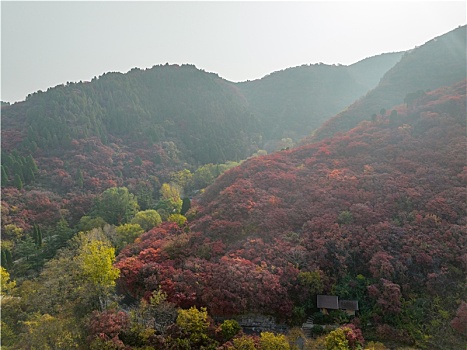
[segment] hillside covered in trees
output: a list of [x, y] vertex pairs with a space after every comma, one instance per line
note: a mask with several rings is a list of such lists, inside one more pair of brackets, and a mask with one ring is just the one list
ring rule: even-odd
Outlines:
[[196, 217], [189, 226], [189, 232], [166, 227], [157, 228], [143, 235], [138, 242], [125, 248], [118, 257], [116, 266], [121, 270], [120, 284], [125, 292], [137, 299], [159, 287], [168, 295], [168, 300], [184, 307], [206, 306], [213, 315], [234, 315], [254, 311], [300, 322], [316, 307], [316, 294], [330, 294], [361, 301], [359, 324], [365, 331], [376, 332], [379, 339], [403, 339], [406, 343], [431, 348], [458, 348], [462, 345], [461, 336], [450, 325], [465, 293], [466, 199], [465, 148], [465, 105], [466, 81], [425, 94], [409, 108], [401, 104], [376, 121], [363, 123], [349, 132], [314, 144], [249, 160], [225, 173], [216, 183], [208, 188], [195, 208]]
[[[2, 113], [4, 137], [3, 148], [8, 150], [16, 146], [34, 153], [38, 149], [50, 154], [57, 150], [74, 148], [73, 140], [94, 138], [106, 145], [113, 143], [121, 144], [120, 138], [128, 145], [136, 143], [139, 148], [143, 148], [145, 144], [156, 145], [161, 149], [154, 153], [163, 156], [166, 152], [175, 161], [181, 153], [183, 160], [193, 164], [220, 163], [230, 160], [243, 159], [252, 153], [255, 134], [259, 132], [256, 121], [247, 110], [244, 97], [233, 84], [221, 79], [215, 74], [203, 72], [191, 65], [166, 65], [144, 70], [134, 69], [127, 73], [107, 73], [89, 82], [70, 83], [30, 95], [25, 101], [3, 109]], [[27, 130], [22, 129], [23, 125], [28, 125]]]
[[[91, 211], [94, 198], [108, 188], [123, 186], [138, 197], [138, 205], [142, 210], [154, 208], [161, 197], [160, 192], [162, 184], [173, 182], [175, 175], [182, 196], [189, 196], [208, 185], [224, 170], [249, 156], [267, 153], [261, 148], [268, 146], [269, 151], [292, 146], [296, 139], [272, 140], [266, 137], [277, 124], [273, 116], [254, 114], [251, 99], [240, 86], [220, 78], [216, 74], [204, 72], [191, 65], [164, 65], [145, 70], [134, 69], [127, 73], [107, 73], [89, 82], [69, 83], [29, 95], [24, 102], [2, 105], [2, 228], [11, 224], [5, 232], [23, 230], [17, 235], [18, 244], [33, 231], [34, 224], [50, 230], [63, 218], [74, 228], [80, 219]], [[276, 102], [286, 98], [285, 92], [294, 84], [293, 92], [303, 90], [297, 103], [301, 104], [316, 94], [315, 103], [327, 116], [335, 113], [341, 108], [320, 100], [322, 93], [317, 94], [317, 88], [325, 82], [329, 86], [337, 72], [346, 72], [351, 67], [317, 65], [287, 70], [276, 74], [284, 77], [276, 80]], [[341, 101], [345, 92], [348, 103], [366, 90], [354, 88], [375, 81], [390, 65], [391, 61], [383, 56], [364, 60], [354, 65], [372, 67], [368, 71], [360, 70], [354, 72], [345, 89], [335, 95], [335, 100]], [[286, 116], [290, 125], [307, 123], [303, 116], [291, 114]], [[320, 72], [318, 78], [312, 74], [298, 82], [293, 80], [303, 71]], [[305, 90], [303, 84], [315, 88]], [[316, 115], [310, 114], [310, 124]], [[7, 250], [14, 250], [15, 244]]]
[[256, 81], [236, 84], [220, 78], [216, 74], [203, 72], [192, 65], [173, 65], [155, 66], [150, 69], [142, 70], [135, 68], [127, 73], [107, 73], [89, 82], [69, 83], [29, 95], [24, 102], [2, 106], [2, 149], [9, 151], [17, 148], [24, 152], [34, 153], [39, 149], [49, 155], [55, 154], [53, 150], [72, 149], [74, 140], [94, 138], [106, 145], [123, 142], [127, 145], [141, 147], [154, 144], [160, 146], [157, 152], [163, 157], [165, 152], [174, 160], [196, 165], [244, 159], [256, 151], [283, 138], [291, 138], [295, 142], [373, 87], [386, 71], [394, 65], [402, 54], [396, 53], [369, 58], [350, 66], [333, 66], [321, 64], [291, 68]]
[[[301, 341], [305, 349], [391, 349], [399, 346], [420, 349], [457, 349], [467, 346], [466, 259], [466, 131], [465, 28], [459, 28], [405, 54], [395, 53], [369, 58], [350, 66], [313, 65], [290, 68], [251, 82], [232, 83], [190, 65], [165, 65], [122, 73], [108, 73], [89, 82], [70, 83], [30, 95], [23, 103], [2, 104], [1, 225], [1, 258], [2, 348], [11, 349], [295, 349]], [[337, 310], [325, 315], [317, 309], [317, 294], [358, 301], [359, 309], [355, 318]], [[289, 329], [288, 336], [266, 332], [243, 334], [239, 321], [248, 316], [266, 319], [280, 329]], [[292, 148], [297, 139], [325, 122], [323, 126], [299, 147]], [[307, 338], [298, 327], [311, 318], [315, 324]], [[370, 92], [340, 113], [344, 108], [373, 87]]]
[[[466, 145], [465, 131], [466, 81], [430, 92], [417, 100], [410, 107], [399, 105], [377, 120], [362, 123], [351, 131], [320, 142], [251, 159], [225, 172], [199, 199], [186, 214], [188, 222], [174, 220], [164, 223], [135, 215], [137, 209], [127, 204], [128, 216], [121, 220], [106, 217], [103, 202], [113, 203], [117, 191], [107, 191], [96, 204], [94, 214], [113, 224], [80, 233], [55, 257], [48, 262], [37, 279], [23, 282], [20, 287], [9, 285], [6, 291], [13, 296], [4, 298], [3, 319], [11, 338], [24, 345], [36, 341], [53, 330], [71, 344], [88, 343], [94, 348], [126, 346], [133, 349], [143, 345], [177, 350], [181, 341], [192, 346], [217, 346], [239, 331], [234, 321], [224, 322], [216, 331], [203, 308], [212, 316], [227, 318], [250, 312], [275, 316], [280, 321], [297, 326], [316, 311], [316, 294], [330, 294], [360, 301], [360, 310], [350, 329], [362, 331], [367, 340], [393, 341], [430, 349], [459, 348], [466, 344], [462, 299], [465, 295], [466, 181], [464, 152]], [[263, 332], [260, 339], [242, 337], [229, 344], [235, 348], [242, 342], [267, 342], [267, 334]], [[339, 314], [324, 322], [349, 322], [345, 315]], [[151, 223], [138, 233], [130, 225]], [[113, 246], [121, 251], [112, 267]], [[76, 321], [88, 330], [85, 337], [76, 326]], [[28, 320], [22, 327], [18, 320]], [[130, 196], [127, 203], [137, 202]], [[119, 294], [125, 299], [114, 299]]]
[[465, 55], [467, 38], [466, 26], [461, 26], [452, 31], [433, 39], [422, 45], [404, 53], [403, 58], [383, 75], [379, 84], [362, 98], [358, 100], [336, 116], [325, 122], [310, 139], [311, 142], [331, 136], [337, 132], [347, 131], [354, 127], [363, 120], [370, 120], [381, 111], [402, 103], [410, 103], [425, 92], [445, 85], [449, 85], [458, 82], [462, 77], [466, 77], [466, 59]]
[[382, 76], [400, 60], [402, 53], [390, 53], [368, 58], [349, 66], [318, 64], [296, 67], [273, 73], [261, 79], [237, 84], [247, 99], [249, 107], [260, 122], [265, 150], [274, 150], [274, 145], [283, 138], [290, 138], [295, 141], [309, 134], [325, 121], [343, 109], [377, 85]]

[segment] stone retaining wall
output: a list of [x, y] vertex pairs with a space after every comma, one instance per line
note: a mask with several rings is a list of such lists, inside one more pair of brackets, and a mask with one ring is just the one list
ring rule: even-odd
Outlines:
[[286, 333], [288, 330], [288, 325], [276, 323], [276, 320], [271, 316], [260, 315], [254, 314], [249, 314], [247, 315], [242, 315], [235, 317], [235, 318], [246, 334], [258, 334], [262, 332]]

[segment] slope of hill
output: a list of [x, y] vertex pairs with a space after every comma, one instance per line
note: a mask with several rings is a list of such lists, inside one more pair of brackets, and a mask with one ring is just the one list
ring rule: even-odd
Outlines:
[[[295, 326], [316, 310], [316, 294], [332, 294], [359, 301], [360, 311], [354, 324], [363, 328], [366, 338], [401, 341], [424, 349], [465, 348], [465, 300], [466, 190], [465, 146], [466, 108], [466, 81], [431, 92], [416, 92], [389, 112], [358, 124], [354, 129], [297, 149], [250, 159], [225, 174], [202, 194], [184, 217], [189, 201], [182, 201], [175, 185], [196, 184], [196, 190], [205, 187], [231, 165], [210, 164], [190, 174], [199, 164], [244, 158], [276, 137], [293, 136], [293, 132], [281, 134], [275, 128], [281, 122], [284, 130], [310, 121], [298, 107], [316, 87], [309, 83], [318, 81], [335, 99], [378, 79], [372, 74], [357, 76], [372, 69], [373, 62], [386, 62], [382, 56], [347, 67], [321, 65], [300, 67], [273, 74], [255, 83], [234, 84], [190, 66], [161, 66], [143, 71], [135, 69], [126, 74], [110, 73], [87, 83], [69, 84], [34, 94], [21, 103], [2, 106], [2, 241], [1, 258], [18, 287], [5, 278], [6, 308], [2, 302], [2, 342], [17, 343], [13, 348], [26, 348], [57, 339], [71, 342], [65, 348], [103, 348], [107, 339], [120, 348], [164, 347], [165, 340], [189, 349], [185, 333], [173, 323], [175, 308], [164, 299], [181, 307], [206, 306], [211, 315], [223, 317], [251, 312], [276, 316]], [[395, 71], [381, 82], [380, 98], [391, 101], [399, 86], [385, 83], [406, 78]], [[112, 265], [115, 249], [121, 250], [116, 267], [120, 268], [119, 292], [137, 304], [136, 309], [119, 303], [113, 286], [118, 273]], [[163, 336], [156, 330], [156, 310], [169, 320]], [[257, 97], [249, 100], [242, 86], [258, 83]], [[261, 94], [277, 106], [276, 111], [252, 101]], [[271, 80], [297, 91], [297, 99], [280, 88], [266, 86]], [[286, 96], [291, 101], [287, 115], [276, 113]], [[325, 319], [331, 322], [348, 322], [348, 318], [340, 312]], [[221, 328], [210, 328], [212, 338], [220, 337]], [[433, 48], [422, 54], [444, 56]], [[334, 109], [340, 104], [322, 96]], [[407, 60], [406, 70], [417, 69]], [[316, 103], [305, 108], [326, 108]], [[371, 110], [360, 110], [359, 115], [369, 115]], [[111, 305], [121, 308], [113, 311], [106, 308]], [[447, 59], [446, 66], [458, 67]], [[2, 268], [2, 280], [9, 275]], [[192, 181], [199, 170], [200, 180]], [[290, 110], [296, 101], [297, 112]]]
[[404, 52], [396, 52], [392, 53], [386, 53], [364, 59], [348, 66], [349, 71], [355, 80], [368, 87], [368, 90], [372, 89], [377, 86], [379, 82], [386, 72], [390, 70], [398, 62], [404, 54]]
[[[2, 109], [2, 125], [5, 136], [2, 142], [3, 149], [10, 149], [22, 141], [21, 147], [34, 151], [38, 148], [47, 153], [53, 153], [71, 147], [71, 141], [95, 136], [106, 145], [120, 138], [127, 144], [146, 142], [153, 144], [161, 144], [165, 142], [173, 142], [182, 159], [192, 164], [217, 163], [229, 160], [242, 159], [251, 154], [255, 136], [259, 131], [255, 120], [246, 109], [245, 99], [234, 85], [220, 78], [215, 74], [203, 72], [190, 65], [165, 65], [146, 70], [133, 69], [126, 74], [116, 73], [108, 73], [88, 83], [69, 84], [52, 88], [43, 93], [39, 92], [29, 96], [26, 101]], [[12, 140], [11, 134], [18, 138]]]
[[[84, 213], [84, 208], [95, 195], [110, 187], [127, 186], [134, 194], [149, 193], [151, 197], [158, 197], [158, 186], [169, 179], [171, 172], [184, 169], [194, 170], [201, 165], [209, 163], [219, 164], [227, 161], [244, 159], [268, 143], [268, 137], [278, 125], [271, 120], [260, 120], [253, 112], [251, 105], [238, 85], [219, 78], [216, 74], [203, 72], [190, 65], [164, 65], [145, 70], [134, 69], [127, 73], [108, 73], [89, 82], [69, 83], [29, 95], [24, 102], [2, 105], [2, 188], [11, 188], [4, 191], [4, 204], [29, 210], [30, 202], [23, 192], [44, 191], [39, 197], [52, 198], [59, 211], [67, 210], [66, 219], [74, 224]], [[288, 71], [284, 80], [280, 73], [271, 75], [272, 81], [280, 85], [287, 80], [287, 96], [298, 95], [293, 104], [305, 114], [310, 104], [300, 105], [308, 99], [300, 91], [304, 82], [308, 96], [311, 88], [329, 106], [322, 102], [313, 109], [322, 108], [324, 114], [330, 115], [343, 104], [342, 95], [355, 89], [357, 77], [351, 78], [345, 67], [319, 66], [301, 67]], [[49, 226], [60, 214], [40, 215], [34, 210], [27, 215], [16, 215], [14, 220], [8, 213], [3, 219], [2, 224], [15, 224], [28, 231], [32, 226], [31, 218]], [[324, 99], [325, 95], [332, 92], [335, 82], [344, 79], [346, 87]], [[301, 120], [298, 114], [290, 114], [290, 125], [305, 125], [309, 120]], [[334, 98], [339, 101], [332, 113], [327, 110]], [[378, 57], [376, 66], [386, 67], [388, 61]], [[322, 83], [321, 87], [308, 81], [313, 75]], [[364, 65], [375, 65], [371, 57]], [[369, 75], [359, 70], [364, 81]], [[79, 201], [80, 210], [71, 209]], [[284, 91], [283, 86], [273, 89], [277, 92]], [[349, 102], [354, 98], [350, 95], [346, 97]]]
[[397, 105], [390, 116], [362, 124], [347, 133], [299, 148], [249, 160], [227, 172], [208, 188], [192, 213], [195, 217], [190, 226], [191, 232], [172, 226], [154, 228], [120, 253], [117, 265], [121, 271], [120, 289], [135, 297], [143, 296], [160, 286], [171, 301], [183, 306], [207, 306], [210, 313], [221, 316], [250, 312], [270, 313], [299, 322], [316, 309], [315, 294], [333, 294], [345, 299], [357, 299], [360, 306], [359, 323], [367, 334], [377, 334], [378, 339], [393, 339], [434, 349], [462, 347], [463, 339], [449, 325], [465, 291], [466, 202], [465, 134], [466, 120], [466, 81], [428, 93], [417, 100], [412, 109]]
[[[75, 174], [79, 169], [88, 170], [83, 173], [85, 188], [100, 192], [112, 183], [127, 183], [130, 178], [145, 179], [150, 172], [154, 175], [184, 167], [193, 168], [203, 164], [245, 159], [260, 148], [276, 149], [270, 137], [279, 137], [276, 131], [285, 131], [285, 135], [297, 137], [295, 130], [313, 128], [327, 116], [331, 115], [368, 89], [367, 85], [356, 83], [357, 79], [367, 82], [382, 73], [398, 55], [390, 54], [356, 63], [351, 74], [347, 67], [319, 65], [292, 69], [277, 73], [251, 84], [234, 84], [219, 78], [216, 74], [203, 72], [190, 65], [157, 66], [146, 70], [134, 69], [127, 73], [108, 73], [89, 82], [69, 83], [29, 95], [26, 101], [12, 105], [2, 105], [2, 147], [4, 180], [2, 186], [14, 186], [18, 188], [33, 182], [48, 189], [69, 191], [81, 176]], [[285, 115], [272, 117], [254, 107], [259, 103], [255, 98], [264, 98], [263, 106], [270, 103], [273, 111], [279, 104], [290, 107]], [[39, 177], [30, 172], [33, 161], [37, 163]], [[264, 87], [275, 91], [272, 99], [264, 95]], [[136, 159], [144, 169], [128, 167]], [[314, 120], [309, 114], [310, 110], [320, 117]], [[23, 164], [28, 156], [30, 167]], [[368, 71], [361, 67], [371, 67]]]
[[370, 120], [373, 114], [379, 114], [382, 109], [387, 109], [394, 105], [402, 103], [408, 94], [413, 94], [420, 90], [425, 91], [452, 84], [466, 78], [466, 42], [467, 38], [466, 33], [467, 27], [463, 26], [431, 40], [423, 45], [405, 53], [401, 60], [383, 76], [378, 86], [366, 94], [366, 96], [354, 103], [336, 116], [327, 121], [315, 134], [309, 141], [316, 141], [331, 136], [335, 133], [349, 130], [354, 127], [362, 120]]
[[375, 86], [383, 75], [388, 70], [400, 59], [403, 53], [392, 53], [368, 58], [350, 66], [319, 64], [296, 67], [273, 73], [261, 79], [247, 82], [239, 83], [238, 86], [244, 94], [254, 115], [259, 118], [264, 141], [271, 141], [283, 138], [291, 138], [295, 141], [308, 134], [319, 126], [330, 117], [341, 110]]
[[[117, 73], [108, 73], [89, 82], [69, 83], [51, 88], [46, 92], [38, 92], [28, 96], [25, 102], [2, 106], [2, 149], [11, 151], [16, 148], [34, 152], [38, 148], [48, 154], [55, 154], [58, 150], [70, 148], [71, 141], [95, 136], [106, 145], [120, 138], [127, 144], [145, 141], [151, 143], [173, 142], [184, 160], [191, 164], [217, 163], [232, 160], [244, 159], [277, 134], [277, 117], [269, 116], [271, 110], [277, 113], [279, 103], [283, 112], [279, 118], [290, 124], [285, 129], [285, 136], [303, 136], [303, 128], [310, 130], [370, 89], [371, 79], [378, 79], [393, 64], [400, 54], [387, 54], [380, 57], [367, 59], [350, 67], [319, 65], [299, 67], [276, 73], [255, 82], [235, 84], [219, 78], [217, 74], [204, 72], [191, 65], [155, 66], [151, 69], [141, 70], [136, 68], [125, 74]], [[314, 111], [319, 120], [309, 116], [310, 109]], [[264, 112], [260, 109], [268, 105], [273, 109]]]

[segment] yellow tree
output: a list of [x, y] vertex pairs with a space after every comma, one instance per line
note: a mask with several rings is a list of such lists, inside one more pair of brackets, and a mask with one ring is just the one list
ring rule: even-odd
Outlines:
[[261, 349], [264, 350], [290, 350], [290, 346], [285, 336], [280, 334], [275, 335], [274, 333], [268, 332], [262, 332], [260, 336], [260, 341]]
[[183, 347], [191, 349], [215, 349], [219, 345], [217, 341], [209, 337], [208, 330], [210, 323], [206, 308], [202, 308], [199, 310], [195, 307], [191, 307], [190, 309], [186, 310], [179, 309], [176, 321], [177, 326], [181, 329], [183, 335], [182, 338], [174, 339], [174, 346], [180, 346], [177, 348]]
[[16, 281], [10, 281], [10, 276], [8, 272], [4, 267], [0, 266], [1, 288], [0, 294], [3, 296], [10, 294], [10, 293], [16, 285]]
[[48, 314], [41, 315], [38, 313], [31, 316], [29, 320], [24, 322], [26, 332], [22, 334], [19, 346], [25, 349], [51, 350], [60, 349], [79, 349], [79, 335], [74, 324], [68, 320], [54, 317]]
[[110, 243], [99, 240], [92, 240], [81, 247], [79, 254], [77, 258], [81, 268], [81, 272], [83, 279], [96, 289], [99, 300], [99, 305], [102, 311], [106, 308], [108, 298], [114, 287], [116, 279], [119, 277], [119, 270], [113, 266], [115, 258], [115, 250], [110, 244]]

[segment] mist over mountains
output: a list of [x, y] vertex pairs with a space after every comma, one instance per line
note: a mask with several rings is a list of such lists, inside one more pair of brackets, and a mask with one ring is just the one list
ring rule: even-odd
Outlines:
[[393, 105], [408, 101], [416, 95], [408, 96], [407, 95], [434, 89], [441, 86], [453, 84], [466, 77], [466, 28], [463, 26], [443, 35], [433, 39], [424, 44], [405, 53], [399, 62], [384, 75], [377, 87], [368, 92], [365, 97], [357, 101], [336, 116], [325, 123], [311, 140], [316, 140], [330, 136], [339, 131], [346, 131], [357, 125], [361, 120], [370, 120], [373, 114], [379, 114], [381, 109], [386, 109]]
[[[191, 65], [172, 65], [158, 66], [145, 70], [134, 69], [126, 74], [108, 73], [87, 83], [70, 83], [28, 96], [27, 101], [3, 109], [4, 130], [10, 130], [10, 124], [22, 119], [29, 125], [27, 143], [33, 142], [42, 148], [69, 147], [70, 140], [88, 137], [97, 137], [106, 144], [112, 137], [151, 142], [173, 142], [185, 161], [197, 164], [214, 163], [244, 159], [259, 149], [276, 150], [281, 138], [290, 138], [295, 142], [373, 87], [382, 76], [400, 58], [401, 52], [369, 58], [350, 66], [333, 66], [321, 64], [297, 67], [274, 73], [259, 80], [242, 83], [232, 83], [220, 78], [216, 74], [204, 72]], [[25, 138], [26, 129], [11, 127]], [[18, 115], [14, 119], [9, 114]]]

